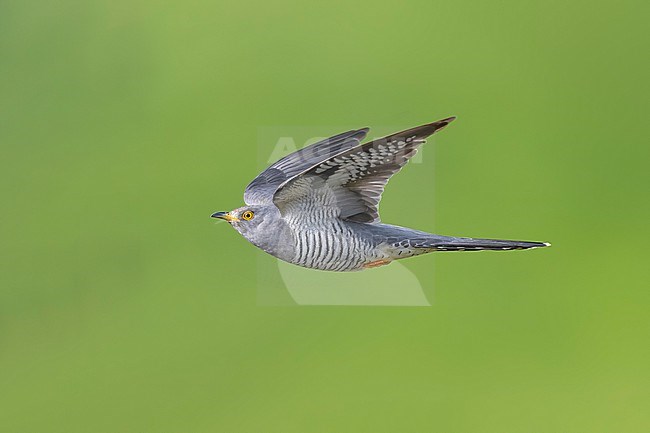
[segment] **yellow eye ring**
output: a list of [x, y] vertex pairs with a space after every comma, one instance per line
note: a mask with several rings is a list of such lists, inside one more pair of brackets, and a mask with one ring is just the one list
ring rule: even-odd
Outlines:
[[254, 212], [250, 211], [245, 211], [242, 215], [242, 219], [246, 220], [247, 221], [251, 220], [254, 216]]

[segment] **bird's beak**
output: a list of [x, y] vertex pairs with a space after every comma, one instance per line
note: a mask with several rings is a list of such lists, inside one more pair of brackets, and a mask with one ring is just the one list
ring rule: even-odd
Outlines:
[[211, 215], [212, 218], [216, 218], [225, 220], [229, 222], [235, 222], [239, 221], [239, 219], [235, 217], [231, 216], [229, 212], [216, 212]]

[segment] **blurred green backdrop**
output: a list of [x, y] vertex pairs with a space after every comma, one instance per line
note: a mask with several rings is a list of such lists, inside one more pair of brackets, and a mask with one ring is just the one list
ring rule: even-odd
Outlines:
[[[100, 1], [4, 1], [0, 2], [1, 271], [0, 276], [0, 431], [10, 433], [87, 432], [640, 432], [649, 430], [648, 271], [648, 108], [647, 2], [637, 1], [346, 2]], [[244, 185], [258, 172], [258, 131], [263, 127], [311, 127], [315, 136], [339, 132], [334, 126], [408, 127], [454, 114], [460, 118], [425, 150], [425, 163], [412, 165], [392, 181], [381, 204], [384, 221], [450, 234], [551, 241], [553, 248], [531, 252], [429, 255], [402, 262], [422, 280], [432, 308], [265, 307], [257, 305], [256, 250], [225, 225], [214, 225], [209, 213], [241, 206]]]

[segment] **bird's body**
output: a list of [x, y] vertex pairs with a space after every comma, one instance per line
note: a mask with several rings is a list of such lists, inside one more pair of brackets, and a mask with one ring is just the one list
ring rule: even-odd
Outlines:
[[395, 260], [435, 251], [465, 251], [525, 249], [547, 246], [547, 243], [535, 242], [480, 239], [442, 236], [381, 223], [379, 219], [378, 206], [384, 187], [390, 177], [402, 168], [415, 153], [426, 137], [450, 123], [455, 118], [449, 118], [360, 145], [360, 140], [367, 134], [367, 128], [343, 133], [295, 152], [277, 162], [260, 174], [247, 188], [244, 196], [247, 206], [228, 212], [217, 212], [211, 216], [228, 220], [235, 229], [256, 246], [279, 259], [308, 268], [333, 271], [354, 271], [385, 265]]

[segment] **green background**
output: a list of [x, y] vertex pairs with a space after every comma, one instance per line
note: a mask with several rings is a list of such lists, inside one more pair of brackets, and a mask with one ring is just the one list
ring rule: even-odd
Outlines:
[[[0, 431], [9, 433], [234, 432], [641, 432], [650, 430], [647, 224], [649, 220], [647, 1], [354, 2], [76, 1], [6, 1], [0, 1], [0, 189]], [[316, 137], [340, 131], [340, 127], [409, 127], [450, 115], [460, 117], [425, 150], [423, 163], [410, 166], [392, 181], [381, 204], [384, 221], [446, 234], [550, 241], [553, 248], [528, 252], [427, 255], [402, 262], [421, 280], [432, 308], [260, 306], [257, 301], [256, 250], [227, 226], [208, 219], [209, 213], [241, 206], [244, 187], [259, 170], [258, 155], [263, 127], [311, 130]]]

